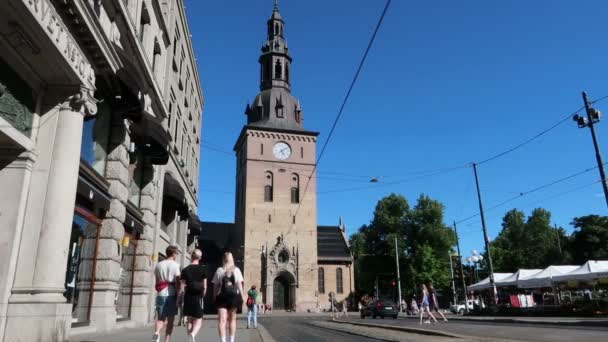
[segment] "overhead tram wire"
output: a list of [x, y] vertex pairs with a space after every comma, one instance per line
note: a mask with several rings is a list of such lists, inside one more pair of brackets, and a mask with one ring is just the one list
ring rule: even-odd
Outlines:
[[[581, 106], [572, 113], [566, 116], [548, 128], [542, 131], [530, 138], [506, 150], [501, 152], [481, 161], [476, 163], [477, 165], [481, 165], [499, 158], [519, 149], [524, 146], [537, 139], [561, 125], [572, 118], [572, 117], [585, 108], [584, 106]], [[608, 96], [605, 96], [591, 102], [591, 104], [595, 104], [608, 98]]]
[[310, 180], [313, 176], [320, 162], [329, 143], [341, 116], [353, 90], [357, 80], [373, 44], [385, 17], [392, 0], [387, 0], [384, 8], [380, 16], [376, 26], [361, 60], [341, 106], [333, 123], [327, 138], [324, 144], [308, 179], [294, 216], [297, 217], [298, 213], [309, 186]]
[[[530, 194], [549, 187], [581, 175], [585, 173], [589, 172], [598, 168], [598, 166], [595, 166], [578, 172], [557, 180], [551, 182], [521, 193], [488, 208], [484, 211], [489, 211], [497, 208], [522, 197], [526, 196]], [[479, 213], [475, 214], [460, 220], [456, 222], [458, 224], [469, 220], [478, 216], [479, 216]]]
[[[596, 180], [596, 181], [579, 186], [564, 191], [539, 200], [528, 203], [520, 207], [528, 207], [532, 205], [535, 205], [539, 203], [545, 202], [552, 199], [560, 197], [573, 192], [579, 191], [601, 182], [601, 180]], [[471, 228], [467, 229], [462, 230], [463, 233], [477, 232], [479, 228]], [[491, 217], [495, 218], [495, 216]]]

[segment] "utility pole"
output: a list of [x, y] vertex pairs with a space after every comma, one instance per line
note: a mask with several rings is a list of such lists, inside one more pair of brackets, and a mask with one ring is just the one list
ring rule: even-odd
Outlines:
[[457, 243], [457, 250], [459, 257], [459, 261], [460, 266], [459, 267], [465, 299], [465, 310], [468, 314], [469, 311], [468, 304], [468, 297], [466, 283], [464, 276], [463, 266], [462, 261], [462, 256], [460, 250], [460, 246], [458, 234], [457, 229], [456, 223], [454, 220], [453, 225], [456, 239]]
[[554, 226], [556, 233], [556, 234], [558, 249], [561, 257], [563, 255], [562, 252], [560, 237], [559, 231], [557, 225], [558, 224], [554, 224]]
[[454, 272], [453, 265], [452, 254], [450, 253], [448, 254], [450, 261], [451, 280], [453, 299], [453, 304], [455, 305], [459, 304], [457, 302], [457, 295], [456, 291], [455, 282]]
[[398, 246], [397, 237], [395, 235], [395, 254], [397, 273], [397, 277], [398, 297], [398, 302], [399, 312], [401, 312], [401, 306], [402, 296], [401, 289], [400, 274], [399, 259]]
[[484, 237], [485, 246], [487, 253], [488, 259], [490, 287], [492, 288], [495, 305], [497, 302], [497, 293], [494, 276], [492, 259], [491, 254], [489, 237], [488, 237], [482, 201], [479, 183], [477, 169], [477, 164], [473, 162], [473, 166], [476, 184], [480, 213], [481, 220]]
[[595, 123], [599, 122], [601, 114], [597, 109], [591, 107], [586, 92], [582, 92], [583, 99], [587, 116], [586, 118], [576, 114], [573, 118], [574, 121], [577, 122], [579, 128], [589, 127], [591, 132], [593, 142], [595, 150], [596, 159], [597, 161], [606, 202], [608, 206], [608, 185], [605, 174], [604, 165], [599, 147], [595, 130], [594, 125]]

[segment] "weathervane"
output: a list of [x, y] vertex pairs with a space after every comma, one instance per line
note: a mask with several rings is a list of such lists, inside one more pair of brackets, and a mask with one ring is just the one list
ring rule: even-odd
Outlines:
[[274, 9], [277, 10], [278, 10], [278, 0], [274, 0]]

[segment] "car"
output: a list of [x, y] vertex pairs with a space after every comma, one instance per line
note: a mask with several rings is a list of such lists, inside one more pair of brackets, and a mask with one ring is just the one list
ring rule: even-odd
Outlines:
[[366, 317], [370, 317], [374, 318], [381, 317], [379, 318], [391, 317], [395, 320], [398, 316], [398, 307], [393, 301], [387, 300], [375, 300], [362, 308], [360, 315], [363, 320]]
[[[465, 302], [460, 302], [462, 303], [452, 305], [450, 308], [450, 311], [455, 314], [459, 314], [461, 315], [465, 313], [466, 311]], [[478, 304], [478, 302], [474, 300], [469, 300], [467, 301], [469, 310], [473, 310], [474, 306]]]

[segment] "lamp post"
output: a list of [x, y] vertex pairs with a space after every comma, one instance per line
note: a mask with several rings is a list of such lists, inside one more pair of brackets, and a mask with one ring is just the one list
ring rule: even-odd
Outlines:
[[469, 264], [473, 264], [474, 275], [476, 284], [478, 281], [479, 283], [479, 279], [478, 272], [479, 265], [484, 259], [484, 257], [480, 254], [479, 254], [477, 250], [472, 250], [471, 252], [471, 256], [466, 259]]

